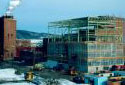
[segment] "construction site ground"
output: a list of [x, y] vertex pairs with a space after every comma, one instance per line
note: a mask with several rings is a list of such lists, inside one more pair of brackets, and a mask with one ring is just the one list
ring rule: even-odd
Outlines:
[[[51, 69], [44, 69], [40, 71], [33, 71], [35, 75], [36, 75], [43, 78], [48, 79], [48, 78], [57, 79], [66, 79], [71, 81], [73, 77], [74, 76], [64, 74], [64, 72], [60, 71], [55, 71]], [[27, 73], [25, 72], [31, 71], [32, 66], [30, 66], [20, 65], [19, 62], [11, 61], [7, 61], [5, 62], [1, 62], [0, 65], [0, 69], [11, 68], [12, 68], [16, 69], [22, 73]]]

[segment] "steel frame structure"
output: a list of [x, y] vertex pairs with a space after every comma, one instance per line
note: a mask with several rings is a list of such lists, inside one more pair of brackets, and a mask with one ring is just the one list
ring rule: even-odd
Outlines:
[[[83, 47], [81, 51], [78, 49], [81, 49], [82, 46], [76, 49], [76, 47], [73, 48], [77, 50], [77, 52], [82, 52], [81, 53], [81, 55], [76, 54], [79, 56], [77, 65], [76, 67], [80, 68], [80, 66], [83, 66], [85, 62], [86, 63], [88, 63], [84, 65], [91, 66], [102, 66], [107, 67], [111, 65], [120, 65], [124, 64], [125, 60], [123, 49], [123, 24], [125, 20], [125, 19], [117, 17], [111, 16], [100, 16], [96, 17], [88, 17], [73, 19], [66, 20], [54, 22], [50, 22], [48, 26], [48, 33], [53, 35], [48, 36], [48, 45], [49, 43], [53, 43], [57, 44], [59, 43], [70, 44], [74, 43], [77, 44], [82, 43]], [[72, 53], [69, 53], [68, 57], [70, 57], [69, 59], [71, 59], [71, 55], [70, 54]], [[87, 48], [84, 48], [85, 45], [87, 45]], [[86, 50], [86, 52], [83, 51], [84, 50]], [[56, 48], [51, 47], [54, 49]], [[61, 47], [60, 48], [61, 50]]]

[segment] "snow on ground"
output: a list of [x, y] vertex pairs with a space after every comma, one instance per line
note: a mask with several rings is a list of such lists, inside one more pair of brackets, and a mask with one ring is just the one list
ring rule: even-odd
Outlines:
[[68, 80], [64, 79], [59, 79], [59, 81], [61, 84], [62, 85], [76, 85], [76, 84]]
[[37, 78], [37, 79], [33, 81], [37, 82], [38, 85], [90, 85], [88, 84], [78, 84], [74, 83], [71, 81], [64, 79], [49, 79]]
[[21, 75], [16, 75], [15, 72], [16, 70], [12, 68], [7, 68], [9, 69], [0, 69], [0, 81], [7, 81], [20, 80], [24, 80], [24, 75], [23, 74]]
[[[12, 68], [7, 68], [9, 69], [0, 69], [0, 81], [6, 81], [6, 83], [0, 84], [1, 85], [35, 85], [35, 84], [27, 82], [21, 82], [19, 83], [20, 82], [15, 83], [11, 83], [7, 81], [13, 81], [24, 80], [24, 74], [20, 75], [16, 75], [15, 72], [16, 70]], [[46, 85], [47, 82], [51, 80], [52, 79], [48, 80], [50, 79], [45, 79], [38, 76], [36, 76], [33, 81], [33, 82], [38, 84], [41, 85]], [[54, 82], [58, 81], [60, 84], [61, 85], [88, 85], [86, 84], [76, 84], [68, 80], [64, 79], [57, 79], [53, 81], [56, 81]]]
[[65, 79], [60, 79], [57, 81], [59, 81], [61, 85], [89, 85], [87, 84], [77, 84]]
[[8, 83], [0, 84], [1, 85], [36, 85], [32, 83], [22, 82], [24, 83]]

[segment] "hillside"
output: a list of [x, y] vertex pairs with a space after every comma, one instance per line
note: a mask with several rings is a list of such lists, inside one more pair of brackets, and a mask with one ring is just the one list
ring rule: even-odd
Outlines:
[[28, 31], [22, 30], [18, 30], [16, 31], [17, 35], [17, 39], [40, 39], [44, 37], [47, 37], [49, 35], [46, 33], [40, 33]]

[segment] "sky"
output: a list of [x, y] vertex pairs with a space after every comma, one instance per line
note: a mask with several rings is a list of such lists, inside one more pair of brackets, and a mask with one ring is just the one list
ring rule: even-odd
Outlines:
[[[37, 32], [48, 32], [48, 22], [63, 20], [77, 18], [89, 16], [95, 16], [106, 15], [110, 15], [122, 17], [125, 17], [125, 0], [22, 0], [21, 5], [16, 8], [13, 12], [13, 14], [17, 21], [17, 30], [25, 30]], [[4, 15], [8, 6], [10, 0], [0, 0], [0, 16]]]

